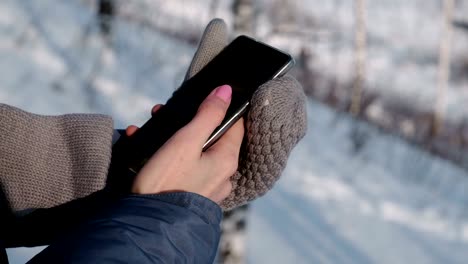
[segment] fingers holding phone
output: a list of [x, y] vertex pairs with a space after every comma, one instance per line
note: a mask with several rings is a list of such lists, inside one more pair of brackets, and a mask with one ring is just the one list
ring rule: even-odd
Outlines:
[[[129, 125], [126, 129], [126, 134], [127, 136], [131, 136], [140, 128], [137, 126], [133, 125]], [[157, 104], [152, 108], [151, 113], [152, 115], [156, 113], [163, 105], [161, 104]]]
[[230, 86], [224, 85], [215, 89], [201, 104], [197, 113], [190, 123], [181, 129], [156, 152], [139, 172], [133, 184], [132, 192], [142, 194], [161, 193], [175, 191], [184, 191], [198, 193], [220, 204], [229, 194], [232, 187], [229, 180], [230, 176], [236, 171], [240, 147], [244, 133], [243, 124], [240, 120], [214, 145], [205, 153], [202, 152], [203, 145], [211, 134], [222, 121], [230, 103], [232, 91]]
[[[137, 174], [154, 153], [179, 131], [191, 126], [197, 126], [194, 130], [210, 135], [203, 141], [203, 150], [207, 151], [232, 126], [248, 111], [249, 102], [253, 95], [261, 85], [268, 81], [284, 74], [295, 63], [290, 55], [246, 36], [239, 36], [228, 45], [216, 56], [194, 75], [189, 79], [185, 80], [161, 109], [139, 129], [129, 128], [131, 136], [121, 137], [113, 146], [113, 152], [111, 164], [111, 171], [120, 171], [127, 170], [133, 174]], [[207, 104], [209, 109], [204, 105], [200, 107], [203, 100], [212, 92], [214, 88], [223, 84], [229, 84], [232, 88], [233, 95], [226, 112], [216, 108], [216, 102], [220, 103], [223, 99], [214, 100], [211, 104]], [[208, 112], [213, 121], [200, 117], [204, 112]], [[188, 125], [196, 116], [196, 120]], [[218, 88], [218, 92], [225, 91]], [[224, 119], [219, 123], [219, 119]], [[215, 131], [212, 126], [216, 126]]]

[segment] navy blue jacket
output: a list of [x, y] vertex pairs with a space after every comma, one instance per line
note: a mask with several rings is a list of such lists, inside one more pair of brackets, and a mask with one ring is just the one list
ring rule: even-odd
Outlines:
[[[34, 257], [29, 263], [213, 263], [220, 237], [220, 222], [222, 218], [222, 212], [219, 206], [211, 200], [193, 193], [180, 192], [174, 193], [147, 195], [128, 195], [109, 201], [104, 202], [106, 206], [95, 205], [99, 210], [91, 214], [87, 219], [74, 226], [72, 217], [79, 218], [80, 214], [71, 206], [63, 221], [67, 221], [67, 226], [57, 227], [64, 223], [57, 219], [51, 219], [40, 224], [35, 221], [22, 225], [29, 228], [16, 228], [16, 235], [12, 234], [7, 240], [10, 246], [17, 246], [21, 244], [37, 245], [39, 240], [44, 236], [48, 239], [39, 242], [50, 243], [50, 246]], [[54, 212], [50, 210], [47, 215], [52, 217]], [[42, 228], [33, 224], [44, 226], [41, 230], [35, 228]], [[83, 201], [78, 206], [83, 209]], [[90, 199], [95, 203], [98, 199]], [[61, 208], [60, 215], [64, 215]], [[26, 239], [31, 239], [29, 244]], [[25, 230], [19, 233], [19, 229]]]

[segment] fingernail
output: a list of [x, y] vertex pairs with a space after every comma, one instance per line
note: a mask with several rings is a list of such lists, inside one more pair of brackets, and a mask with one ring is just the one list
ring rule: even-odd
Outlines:
[[216, 89], [214, 94], [221, 99], [227, 103], [230, 101], [232, 94], [232, 88], [228, 85], [222, 85]]

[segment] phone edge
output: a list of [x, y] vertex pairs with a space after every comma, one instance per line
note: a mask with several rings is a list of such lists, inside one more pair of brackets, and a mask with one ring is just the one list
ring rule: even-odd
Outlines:
[[222, 127], [208, 138], [208, 139], [203, 146], [203, 151], [205, 151], [215, 143], [230, 127], [232, 127], [236, 121], [240, 119], [240, 118], [245, 112], [249, 104], [249, 102], [248, 102], [242, 106]]
[[[203, 146], [203, 151], [205, 151], [217, 141], [236, 121], [240, 119], [241, 116], [245, 113], [250, 102], [246, 102], [220, 129], [210, 136]], [[278, 78], [282, 76], [290, 69], [294, 66], [295, 62], [295, 61], [292, 56], [288, 55], [290, 54], [284, 53], [287, 54], [290, 59], [287, 64], [286, 64], [271, 78], [273, 79]]]

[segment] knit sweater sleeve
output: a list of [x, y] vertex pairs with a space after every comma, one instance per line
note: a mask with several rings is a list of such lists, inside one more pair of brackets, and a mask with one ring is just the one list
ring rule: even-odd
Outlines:
[[32, 114], [11, 106], [0, 104], [0, 185], [3, 197], [13, 212], [38, 208], [49, 208], [92, 193], [104, 187], [111, 155], [111, 148], [113, 131], [113, 122], [110, 117], [96, 114], [71, 114], [56, 116], [47, 116]]

